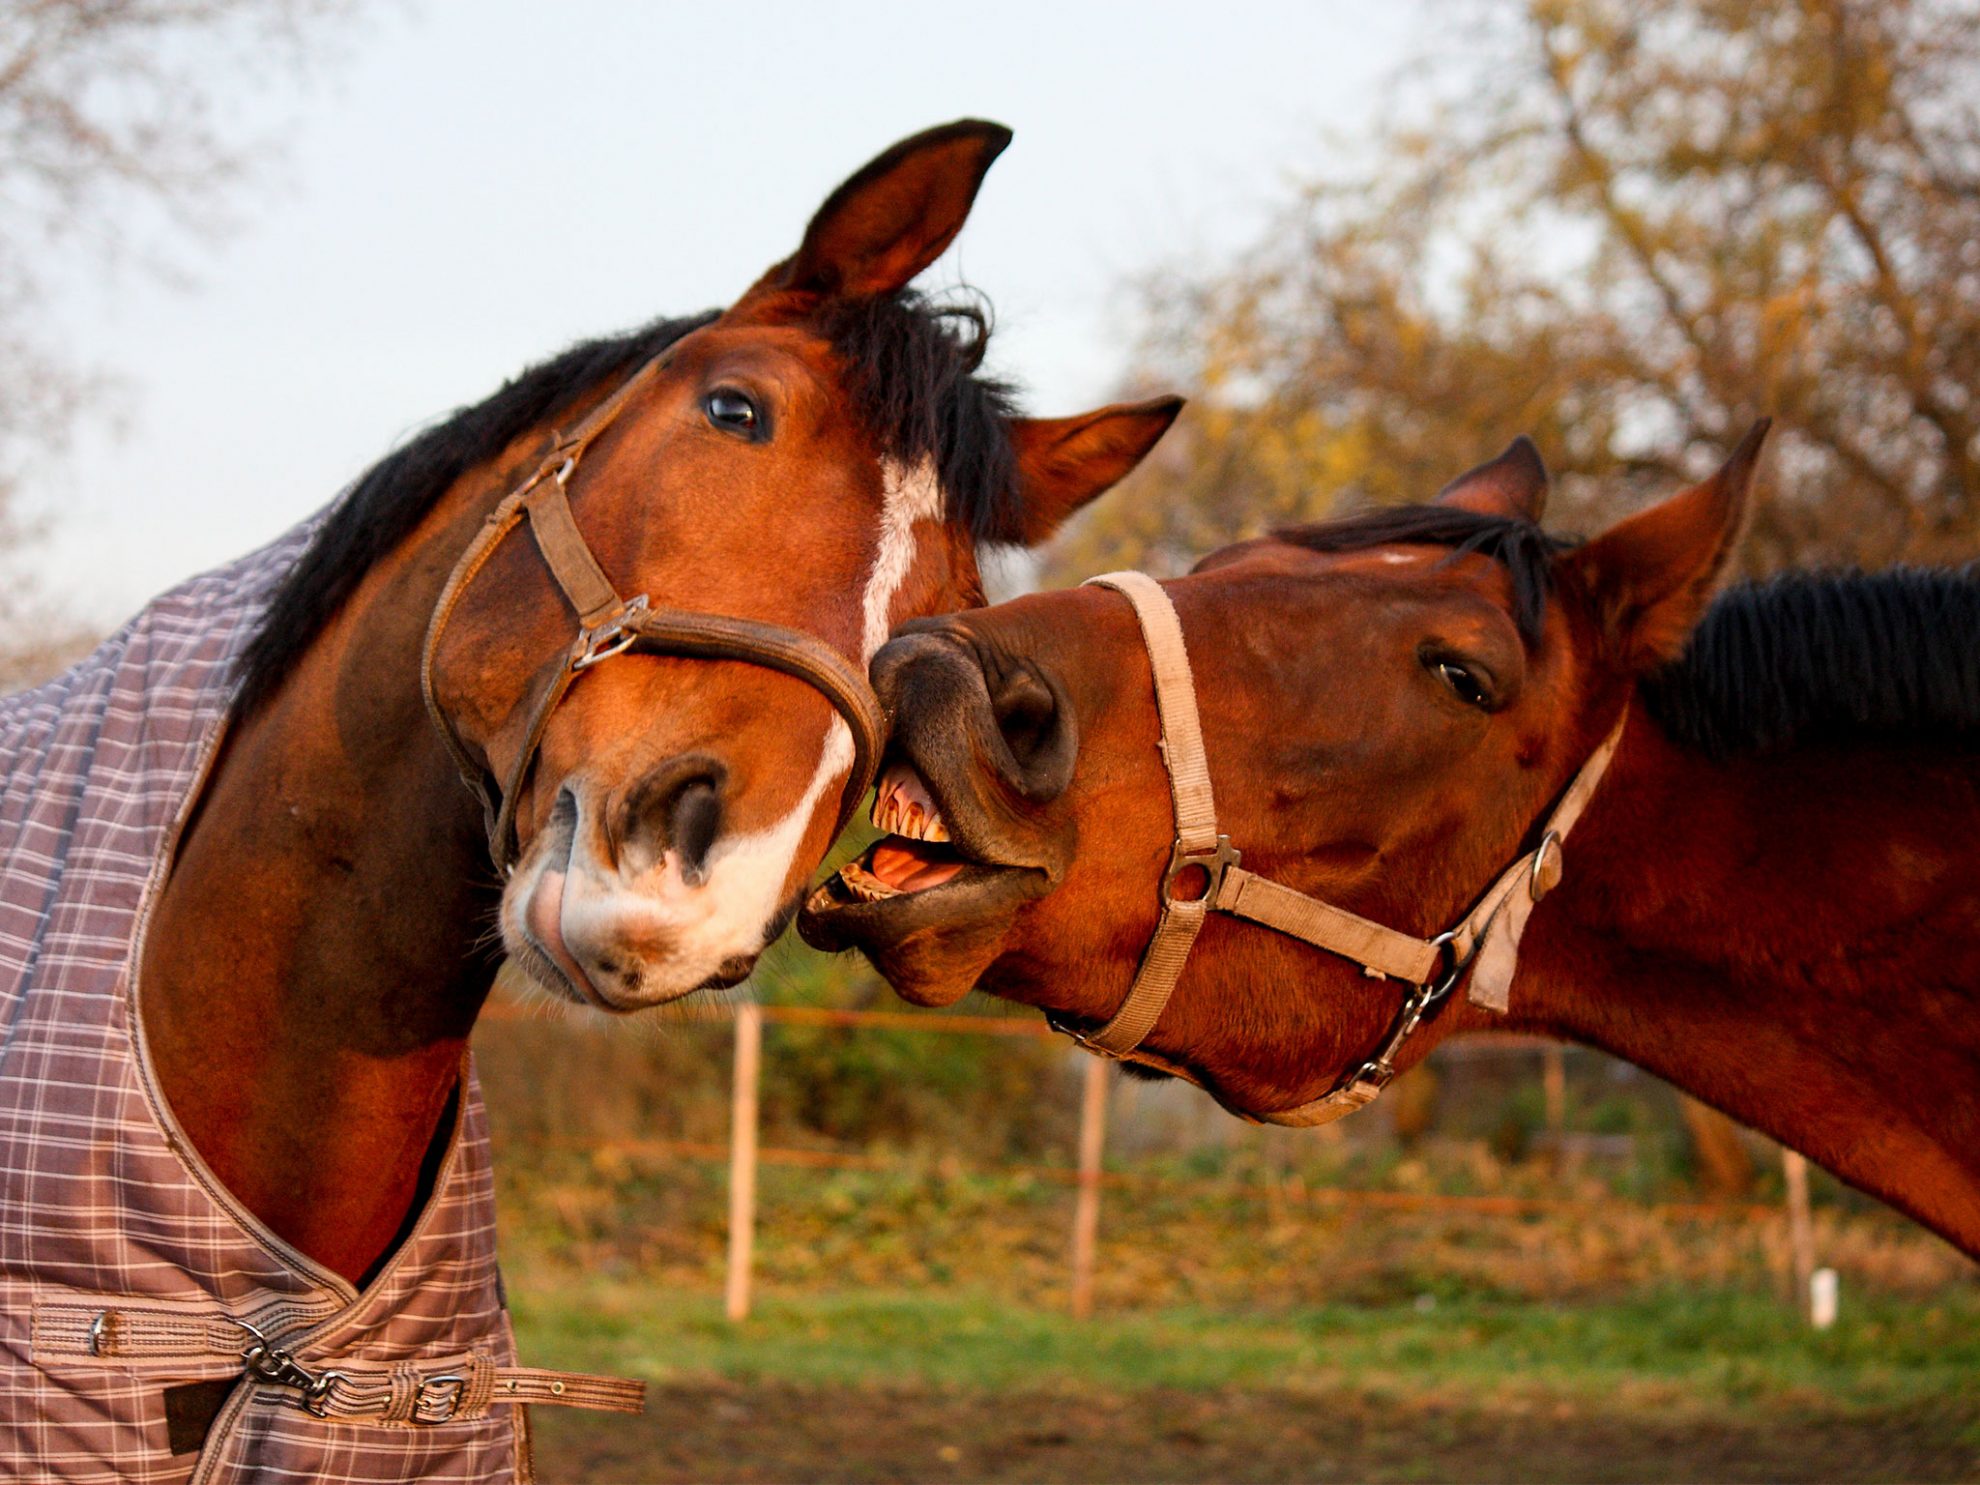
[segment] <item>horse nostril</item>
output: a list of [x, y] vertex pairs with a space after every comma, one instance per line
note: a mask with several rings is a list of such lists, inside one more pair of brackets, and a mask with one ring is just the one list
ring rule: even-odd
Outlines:
[[722, 813], [720, 798], [714, 780], [696, 776], [677, 789], [669, 808], [668, 837], [680, 861], [683, 878], [689, 885], [698, 886], [705, 882], [707, 858], [719, 833]]
[[675, 852], [683, 879], [691, 886], [701, 886], [706, 878], [707, 860], [720, 833], [723, 819], [722, 788], [724, 780], [721, 766], [706, 758], [689, 756], [674, 759], [647, 776], [626, 796], [620, 819], [619, 846], [621, 868], [637, 876], [658, 866], [669, 851]]
[[1038, 774], [1051, 772], [1057, 754], [1063, 751], [1064, 740], [1061, 711], [1056, 693], [1029, 664], [1022, 664], [993, 679], [988, 677], [992, 716], [1013, 758], [1033, 783]]

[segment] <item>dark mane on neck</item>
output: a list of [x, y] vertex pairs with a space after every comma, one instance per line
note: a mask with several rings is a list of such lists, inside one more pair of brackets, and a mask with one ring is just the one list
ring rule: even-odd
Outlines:
[[[401, 543], [456, 480], [533, 428], [550, 423], [594, 388], [626, 375], [668, 345], [717, 317], [719, 310], [657, 322], [629, 334], [587, 341], [524, 371], [487, 398], [422, 431], [348, 487], [272, 600], [263, 622], [237, 662], [236, 716], [245, 716], [271, 695], [374, 564]], [[946, 497], [948, 518], [984, 543], [1019, 541], [1021, 514], [1008, 422], [1015, 409], [1007, 385], [977, 375], [989, 332], [989, 315], [976, 307], [943, 307], [906, 292], [837, 309], [820, 326], [842, 362], [856, 409], [885, 455], [910, 465], [930, 459]]]
[[1876, 573], [1792, 573], [1727, 590], [1711, 606], [1680, 659], [1644, 681], [1641, 691], [1651, 715], [1673, 739], [1715, 757], [1759, 753], [1799, 743], [1869, 739], [1970, 742], [1980, 735], [1980, 565], [1955, 569], [1899, 568]]
[[404, 541], [436, 502], [461, 476], [534, 427], [551, 421], [602, 382], [624, 375], [668, 345], [714, 318], [714, 313], [659, 321], [628, 334], [584, 342], [522, 372], [485, 399], [427, 428], [373, 466], [347, 488], [273, 598], [262, 624], [237, 662], [236, 716], [244, 716], [269, 697], [374, 564]]
[[1552, 586], [1554, 557], [1576, 544], [1572, 539], [1548, 533], [1537, 524], [1520, 518], [1482, 514], [1456, 506], [1412, 505], [1378, 509], [1273, 533], [1280, 540], [1318, 552], [1346, 552], [1396, 544], [1434, 545], [1452, 548], [1452, 557], [1474, 553], [1502, 563], [1512, 580], [1516, 621], [1529, 644], [1538, 638]]

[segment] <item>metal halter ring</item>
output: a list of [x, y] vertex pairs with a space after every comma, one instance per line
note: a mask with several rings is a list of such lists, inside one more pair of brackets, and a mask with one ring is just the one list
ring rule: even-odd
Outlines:
[[581, 672], [605, 660], [625, 652], [638, 641], [640, 634], [639, 623], [651, 609], [648, 595], [642, 593], [629, 600], [617, 611], [600, 624], [582, 633], [579, 652], [571, 664], [572, 672]]
[[[1173, 845], [1171, 857], [1159, 887], [1160, 900], [1165, 904], [1178, 901], [1214, 903], [1229, 869], [1240, 864], [1241, 852], [1232, 845], [1227, 835], [1218, 834], [1214, 849], [1202, 852], [1187, 852], [1179, 840]], [[1200, 894], [1183, 898], [1176, 897], [1174, 888], [1179, 875], [1192, 868], [1199, 868], [1205, 873], [1206, 885]]]

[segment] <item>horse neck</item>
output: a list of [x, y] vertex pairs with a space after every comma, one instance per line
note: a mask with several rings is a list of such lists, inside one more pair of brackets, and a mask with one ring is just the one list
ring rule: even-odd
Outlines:
[[425, 712], [417, 678], [423, 629], [446, 573], [492, 495], [465, 497], [456, 490], [402, 548], [381, 561], [268, 702], [233, 727], [206, 785], [147, 933], [139, 979], [145, 1032], [163, 1092], [181, 1128], [214, 1173], [257, 1218], [309, 1257], [355, 1282], [390, 1251], [424, 1194], [427, 1158], [454, 1097], [467, 1038], [492, 979], [494, 958], [476, 949], [490, 926], [498, 890], [474, 800], [462, 786]]
[[1980, 1254], [1980, 1022], [1980, 781], [1970, 759], [1948, 748], [1827, 744], [1717, 762], [1671, 742], [1639, 705], [1609, 775], [1570, 845], [1565, 885], [1539, 908], [1524, 941], [1510, 1024], [1594, 1045], [1637, 1064], [1796, 1149]]

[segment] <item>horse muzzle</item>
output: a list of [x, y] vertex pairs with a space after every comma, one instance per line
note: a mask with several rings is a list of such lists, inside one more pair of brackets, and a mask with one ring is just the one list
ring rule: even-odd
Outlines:
[[877, 654], [872, 669], [876, 690], [894, 725], [877, 790], [872, 822], [888, 834], [813, 894], [798, 921], [807, 943], [828, 950], [859, 948], [905, 998], [940, 1005], [965, 993], [995, 950], [1018, 907], [1051, 891], [1071, 858], [1073, 842], [1044, 819], [1045, 809], [1069, 784], [1077, 752], [1077, 734], [1059, 688], [1033, 665], [986, 652], [959, 620], [913, 623]]

